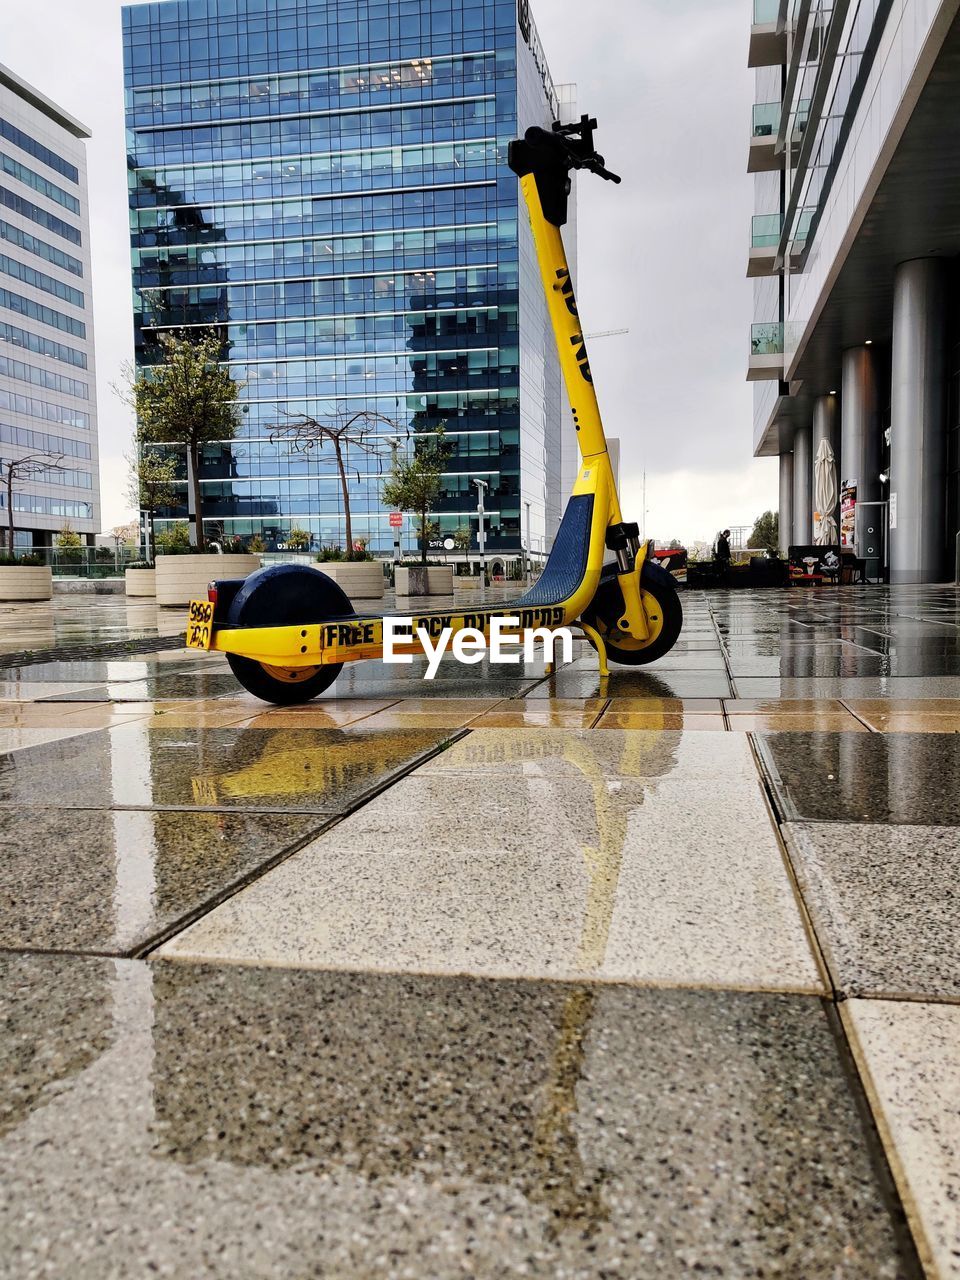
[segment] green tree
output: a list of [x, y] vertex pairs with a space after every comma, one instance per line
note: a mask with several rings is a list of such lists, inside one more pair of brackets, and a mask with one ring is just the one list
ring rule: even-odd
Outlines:
[[129, 376], [129, 396], [137, 415], [138, 439], [141, 444], [181, 445], [186, 451], [196, 522], [197, 549], [204, 549], [201, 487], [199, 481], [200, 455], [205, 444], [234, 439], [240, 416], [239, 395], [241, 387], [220, 364], [221, 341], [212, 333], [197, 339], [163, 332], [159, 338], [163, 360]]
[[156, 448], [139, 446], [135, 455], [126, 457], [129, 467], [128, 500], [134, 507], [147, 513], [146, 546], [146, 559], [152, 562], [155, 556], [155, 512], [162, 507], [173, 505], [176, 500], [177, 459], [174, 455]]
[[429, 514], [440, 492], [444, 465], [449, 453], [449, 446], [444, 442], [442, 428], [434, 435], [415, 438], [412, 452], [402, 457], [396, 455], [392, 473], [382, 487], [382, 499], [385, 505], [412, 514], [421, 544], [421, 563], [426, 565], [431, 531], [437, 527], [429, 519]]
[[54, 545], [62, 560], [67, 563], [79, 563], [82, 558], [83, 541], [79, 533], [73, 530], [69, 521], [65, 521], [61, 529], [55, 536]]
[[767, 511], [760, 515], [756, 520], [750, 535], [748, 546], [755, 549], [764, 548], [772, 552], [777, 552], [779, 545], [779, 525], [778, 512]]

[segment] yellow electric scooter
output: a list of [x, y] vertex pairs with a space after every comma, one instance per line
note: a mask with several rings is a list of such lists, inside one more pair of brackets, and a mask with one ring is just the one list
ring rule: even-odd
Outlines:
[[[682, 627], [682, 611], [672, 575], [647, 559], [647, 544], [641, 545], [637, 524], [623, 522], [560, 229], [566, 221], [571, 169], [587, 170], [617, 183], [592, 143], [596, 121], [584, 115], [578, 123], [546, 129], [532, 128], [509, 146], [508, 166], [518, 175], [527, 207], [565, 384], [572, 406], [582, 465], [540, 580], [525, 594], [496, 608], [427, 612], [414, 617], [407, 653], [422, 653], [418, 627], [432, 636], [472, 628], [488, 635], [492, 617], [518, 617], [520, 628], [578, 626], [597, 650], [601, 673], [607, 674], [607, 659], [626, 666], [652, 662], [673, 647]], [[266, 701], [284, 704], [303, 702], [329, 688], [346, 662], [383, 656], [383, 616], [357, 614], [344, 592], [325, 574], [307, 566], [275, 564], [242, 579], [212, 582], [207, 601], [191, 601], [187, 629], [187, 647], [225, 652], [233, 672], [246, 689]], [[607, 551], [616, 558], [604, 564]]]

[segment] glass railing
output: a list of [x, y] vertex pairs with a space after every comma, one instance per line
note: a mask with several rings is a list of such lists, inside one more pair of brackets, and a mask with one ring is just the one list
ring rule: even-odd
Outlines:
[[[782, 103], [778, 101], [753, 105], [753, 137], [770, 137], [776, 134], [781, 126]], [[798, 101], [793, 116], [793, 133], [795, 138], [802, 137], [809, 116], [810, 100]]]
[[[118, 548], [94, 547], [85, 546], [65, 548], [39, 547], [15, 547], [14, 555], [18, 558], [22, 556], [29, 556], [49, 566], [55, 577], [73, 577], [96, 578], [121, 576], [127, 564], [138, 561], [142, 555], [139, 550], [124, 544]], [[3, 554], [7, 553], [4, 545]]]
[[780, 214], [753, 215], [751, 227], [751, 244], [753, 248], [775, 247], [779, 244], [782, 227], [782, 222]]
[[753, 105], [753, 137], [769, 137], [776, 134], [779, 128], [782, 104], [778, 101]]
[[784, 349], [783, 340], [783, 322], [762, 322], [751, 325], [751, 355], [756, 356], [782, 354]]
[[775, 23], [778, 18], [780, 5], [779, 0], [754, 0], [754, 7], [753, 24], [758, 25]]
[[817, 210], [815, 206], [808, 206], [800, 209], [795, 215], [792, 239], [796, 244], [804, 244], [808, 238], [810, 227]]

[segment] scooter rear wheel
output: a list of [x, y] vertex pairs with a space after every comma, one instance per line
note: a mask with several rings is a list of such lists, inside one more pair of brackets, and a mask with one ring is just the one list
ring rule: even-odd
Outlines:
[[[354, 612], [349, 599], [336, 583], [323, 572], [301, 565], [283, 564], [265, 567], [249, 576], [230, 606], [228, 621], [238, 626], [253, 627], [293, 626], [320, 623], [335, 617], [348, 616]], [[325, 691], [341, 672], [343, 663], [302, 667], [268, 664], [234, 654], [227, 654], [228, 662], [236, 678], [245, 689], [264, 701], [280, 705], [290, 705], [305, 702]]]
[[602, 581], [593, 600], [583, 614], [583, 620], [596, 629], [604, 640], [609, 660], [620, 665], [640, 665], [652, 662], [663, 656], [672, 648], [680, 634], [683, 619], [682, 608], [674, 580], [667, 571], [656, 565], [644, 563], [641, 573], [641, 594], [650, 626], [650, 637], [644, 642], [619, 629], [619, 623], [624, 607], [623, 596], [618, 579], [614, 577]]

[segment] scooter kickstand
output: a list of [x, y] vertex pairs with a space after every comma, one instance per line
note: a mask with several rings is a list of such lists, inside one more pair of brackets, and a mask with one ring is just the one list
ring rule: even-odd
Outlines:
[[590, 643], [597, 653], [599, 666], [599, 673], [602, 678], [609, 675], [606, 646], [602, 637], [594, 627], [579, 620], [576, 625], [581, 629]]

